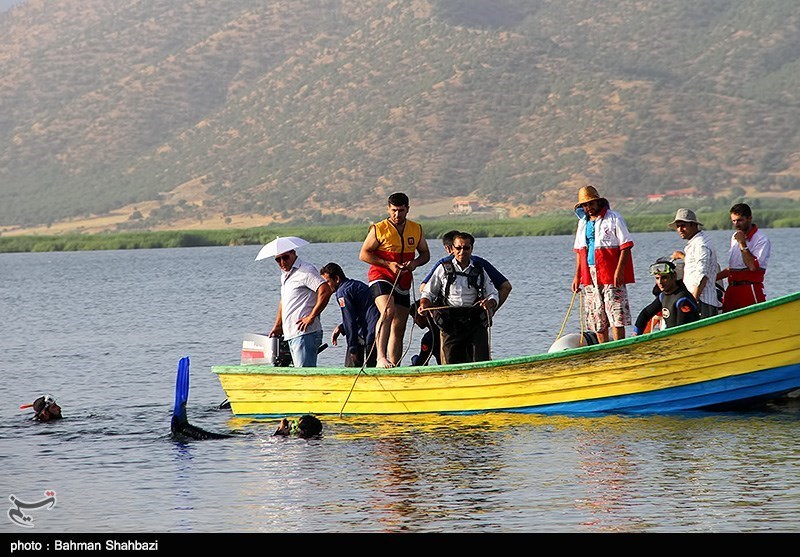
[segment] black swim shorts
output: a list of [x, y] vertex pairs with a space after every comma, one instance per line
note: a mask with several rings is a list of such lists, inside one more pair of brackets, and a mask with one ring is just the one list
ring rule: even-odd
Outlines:
[[411, 304], [409, 291], [393, 287], [392, 283], [382, 280], [376, 280], [370, 284], [370, 291], [375, 299], [377, 296], [392, 294], [394, 300], [396, 305], [409, 308]]

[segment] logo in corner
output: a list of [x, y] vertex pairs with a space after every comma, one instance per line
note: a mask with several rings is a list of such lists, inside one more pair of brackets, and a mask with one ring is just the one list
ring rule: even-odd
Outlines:
[[37, 509], [45, 508], [49, 510], [55, 507], [56, 503], [56, 492], [52, 490], [46, 490], [44, 493], [45, 499], [30, 503], [23, 501], [12, 494], [8, 496], [13, 505], [9, 510], [7, 514], [11, 522], [23, 527], [30, 528], [34, 528], [33, 516], [26, 514], [25, 510], [31, 511]]

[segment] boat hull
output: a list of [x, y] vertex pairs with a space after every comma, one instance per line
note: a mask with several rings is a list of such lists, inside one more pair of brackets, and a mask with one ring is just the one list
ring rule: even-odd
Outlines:
[[553, 353], [460, 365], [389, 368], [287, 368], [257, 365], [216, 366], [211, 370], [218, 374], [235, 416], [266, 417], [308, 413], [320, 415], [513, 412], [528, 413], [652, 413], [677, 412], [775, 398], [800, 387], [800, 292], [681, 327], [612, 342]]

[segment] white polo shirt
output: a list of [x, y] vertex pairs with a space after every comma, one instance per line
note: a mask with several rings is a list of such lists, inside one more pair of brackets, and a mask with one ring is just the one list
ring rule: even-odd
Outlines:
[[296, 321], [310, 314], [317, 301], [317, 289], [326, 282], [321, 276], [318, 270], [312, 264], [304, 262], [297, 258], [289, 271], [282, 271], [281, 280], [281, 310], [284, 340], [288, 340], [302, 335], [322, 330], [321, 321], [318, 315], [305, 331], [299, 331]]

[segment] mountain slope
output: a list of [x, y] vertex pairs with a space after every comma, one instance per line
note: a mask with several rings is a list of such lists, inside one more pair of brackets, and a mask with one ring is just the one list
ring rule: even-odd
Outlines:
[[283, 0], [267, 3], [250, 0], [139, 0], [30, 0], [0, 15], [0, 226], [35, 224], [124, 209], [125, 227], [153, 227], [166, 222], [245, 214], [282, 219], [317, 217], [324, 213], [373, 214], [390, 191], [405, 190], [417, 202], [472, 195], [522, 215], [571, 204], [577, 187], [592, 180], [610, 197], [632, 197], [691, 186], [713, 194], [735, 186], [775, 192], [800, 190], [799, 20], [793, 1], [742, 0], [660, 1], [503, 0], [489, 3], [479, 0]]

